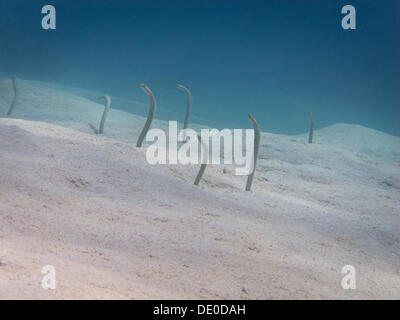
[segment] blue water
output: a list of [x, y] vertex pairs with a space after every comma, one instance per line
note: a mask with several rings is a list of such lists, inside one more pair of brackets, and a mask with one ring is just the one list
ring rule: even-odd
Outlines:
[[[155, 92], [159, 108], [156, 118], [184, 120], [185, 96], [175, 87], [178, 82], [189, 88], [193, 93], [192, 121], [219, 128], [228, 127], [251, 127], [247, 117], [248, 111], [254, 115], [263, 131], [290, 134], [307, 132], [309, 124], [307, 111], [313, 111], [316, 129], [340, 122], [355, 123], [400, 136], [400, 70], [399, 66], [400, 48], [400, 2], [396, 0], [348, 0], [344, 1], [332, 0], [275, 0], [271, 1], [239, 0], [144, 0], [140, 1], [106, 0], [0, 0], [0, 74], [99, 91], [121, 98], [113, 107], [133, 112], [132, 104], [123, 101], [137, 100], [148, 101], [138, 85], [143, 82]], [[41, 25], [41, 7], [47, 4], [55, 5], [57, 12], [57, 30], [42, 30]], [[357, 30], [342, 30], [341, 25], [341, 7], [352, 3], [357, 11]]]

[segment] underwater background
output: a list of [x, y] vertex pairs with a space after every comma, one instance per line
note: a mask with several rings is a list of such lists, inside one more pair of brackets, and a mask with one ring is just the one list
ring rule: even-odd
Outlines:
[[[149, 101], [138, 85], [143, 82], [153, 90], [159, 106], [155, 117], [159, 119], [183, 121], [186, 101], [183, 93], [175, 88], [178, 82], [191, 90], [193, 97], [191, 121], [218, 128], [240, 128], [251, 127], [246, 114], [252, 112], [263, 131], [285, 134], [299, 134], [307, 131], [309, 126], [308, 111], [312, 111], [317, 129], [339, 122], [358, 124], [400, 136], [400, 61], [400, 25], [399, 20], [400, 2], [396, 0], [324, 0], [281, 1], [275, 0], [215, 0], [147, 0], [143, 1], [127, 0], [0, 0], [0, 76], [34, 80], [110, 94], [113, 98], [112, 107], [142, 115], [147, 114], [147, 109], [138, 110], [131, 101]], [[48, 3], [56, 7], [57, 30], [42, 30], [41, 25], [41, 8]], [[341, 8], [348, 4], [354, 5], [357, 13], [357, 30], [343, 30]]]

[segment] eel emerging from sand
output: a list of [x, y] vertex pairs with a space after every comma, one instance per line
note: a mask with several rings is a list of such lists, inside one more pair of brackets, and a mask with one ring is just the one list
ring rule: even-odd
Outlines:
[[147, 119], [144, 128], [143, 128], [137, 141], [136, 147], [141, 147], [144, 139], [150, 127], [151, 123], [152, 122], [156, 107], [156, 102], [154, 96], [152, 92], [146, 85], [142, 84], [140, 85], [143, 91], [149, 96], [150, 102], [150, 107]]
[[310, 144], [313, 143], [313, 136], [314, 126], [314, 122], [313, 117], [311, 112], [308, 112], [310, 118], [310, 122], [309, 137], [308, 141]]
[[246, 185], [246, 191], [250, 191], [254, 175], [255, 172], [257, 159], [259, 150], [260, 138], [260, 131], [257, 123], [253, 116], [250, 114], [248, 114], [248, 117], [254, 128], [255, 133], [254, 138], [254, 158], [253, 169], [251, 173], [248, 177]]
[[208, 152], [208, 148], [204, 141], [203, 143], [200, 135], [198, 135], [198, 140], [201, 145], [202, 154], [204, 155], [200, 169], [194, 183], [194, 185], [198, 185], [205, 171], [207, 164], [208, 158], [208, 154], [205, 152]]
[[101, 99], [105, 99], [105, 106], [104, 110], [100, 123], [98, 132], [99, 134], [103, 134], [104, 132], [104, 127], [107, 116], [110, 109], [111, 101], [111, 100], [110, 96], [106, 95], [103, 96], [99, 98]]
[[16, 82], [14, 77], [11, 78], [11, 79], [14, 95], [12, 102], [8, 110], [7, 115], [8, 116], [10, 116], [11, 115], [14, 108], [16, 104], [17, 95], [16, 88]]
[[189, 119], [191, 106], [191, 92], [185, 87], [179, 84], [178, 83], [177, 88], [185, 92], [187, 99], [187, 103], [186, 112], [185, 116], [183, 129], [186, 129], [188, 126]]

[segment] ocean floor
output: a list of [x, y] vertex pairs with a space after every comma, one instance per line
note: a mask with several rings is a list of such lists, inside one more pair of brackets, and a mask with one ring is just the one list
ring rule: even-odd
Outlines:
[[[18, 98], [12, 118], [4, 118], [13, 97], [10, 79], [0, 79], [0, 272], [0, 299], [355, 299], [400, 299], [400, 138], [357, 125], [338, 124], [315, 131], [315, 144], [307, 144], [307, 134], [292, 136], [262, 133], [260, 153], [252, 191], [244, 191], [246, 177], [234, 175], [233, 166], [209, 165], [199, 186], [192, 185], [200, 166], [190, 165], [149, 165], [145, 158], [146, 148], [136, 149], [135, 143], [145, 121], [143, 117], [112, 109], [109, 114], [104, 135], [95, 135], [89, 124], [98, 125], [104, 106], [100, 100], [96, 103], [68, 89], [17, 79]], [[42, 277], [41, 270], [46, 264], [56, 267], [57, 290], [44, 290], [41, 285]], [[344, 265], [353, 265], [356, 271], [356, 290], [344, 290], [341, 285]], [[151, 128], [167, 128], [166, 121], [154, 120]], [[146, 103], [132, 101], [140, 108], [148, 108]], [[198, 131], [202, 126], [198, 124], [190, 126]]]

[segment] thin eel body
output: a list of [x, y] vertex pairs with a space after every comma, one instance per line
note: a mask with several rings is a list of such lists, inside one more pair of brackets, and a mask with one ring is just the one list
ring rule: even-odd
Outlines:
[[187, 99], [187, 104], [185, 117], [184, 121], [184, 125], [183, 129], [184, 129], [188, 128], [188, 124], [189, 120], [191, 105], [191, 92], [185, 87], [179, 84], [178, 83], [177, 88], [185, 92]]
[[202, 154], [204, 155], [200, 169], [194, 183], [194, 185], [198, 185], [205, 171], [207, 165], [208, 159], [208, 154], [205, 152], [208, 152], [208, 148], [206, 144], [203, 142], [202, 141], [200, 136], [198, 134], [198, 140], [201, 145], [202, 150]]
[[144, 139], [149, 129], [153, 119], [156, 107], [156, 102], [154, 96], [152, 92], [146, 85], [142, 84], [140, 85], [143, 91], [148, 95], [150, 100], [150, 104], [148, 116], [145, 124], [143, 128], [137, 141], [136, 147], [141, 147]]
[[260, 138], [260, 131], [257, 123], [253, 116], [251, 114], [247, 114], [250, 121], [254, 128], [255, 133], [254, 138], [254, 158], [253, 169], [250, 175], [248, 176], [246, 186], [246, 191], [250, 191], [252, 183], [256, 168], [256, 164], [259, 150]]
[[105, 133], [104, 132], [104, 127], [107, 116], [110, 109], [111, 102], [111, 98], [107, 95], [103, 95], [105, 96], [100, 97], [100, 99], [105, 99], [105, 106], [103, 114], [100, 122], [99, 129], [98, 133], [101, 134]]
[[11, 78], [11, 79], [13, 90], [14, 96], [11, 104], [7, 113], [7, 116], [9, 116], [11, 115], [14, 108], [16, 104], [17, 95], [16, 88], [16, 82], [14, 77]]
[[313, 143], [313, 136], [314, 126], [314, 122], [313, 117], [311, 112], [309, 112], [310, 122], [309, 137], [308, 141], [309, 143]]

